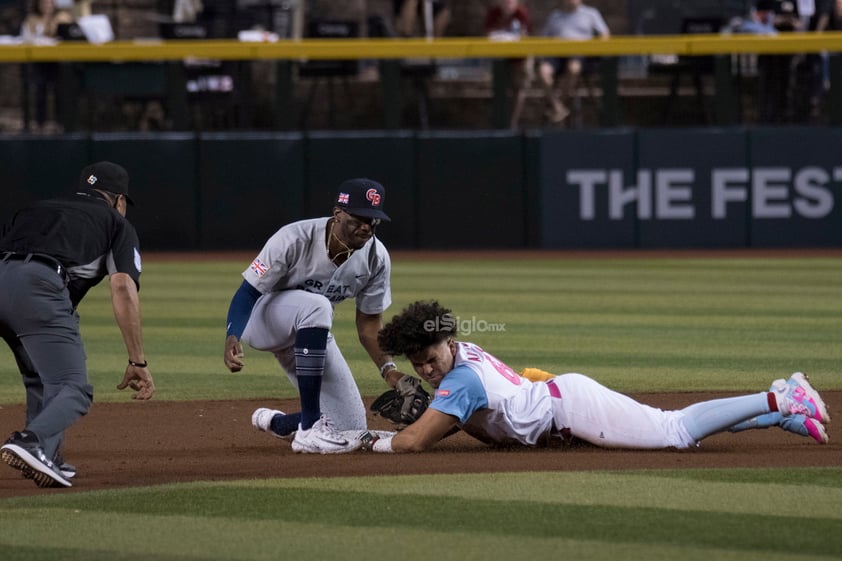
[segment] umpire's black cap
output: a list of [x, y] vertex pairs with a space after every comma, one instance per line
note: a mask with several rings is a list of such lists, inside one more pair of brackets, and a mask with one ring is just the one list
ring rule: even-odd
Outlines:
[[128, 193], [129, 177], [127, 172], [121, 165], [106, 161], [102, 161], [86, 166], [82, 171], [80, 177], [80, 187], [98, 189], [125, 196], [128, 203], [134, 206], [134, 201], [130, 198]]
[[392, 221], [383, 210], [385, 199], [385, 189], [381, 184], [373, 180], [365, 178], [355, 178], [347, 180], [340, 184], [335, 202], [335, 206], [351, 214], [369, 218], [376, 218], [387, 221]]

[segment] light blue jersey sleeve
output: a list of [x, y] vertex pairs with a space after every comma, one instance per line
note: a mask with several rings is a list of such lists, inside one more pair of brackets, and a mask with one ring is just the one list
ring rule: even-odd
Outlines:
[[447, 374], [434, 394], [430, 407], [443, 413], [457, 417], [460, 423], [465, 423], [477, 410], [488, 407], [488, 400], [486, 391], [477, 374], [467, 366], [459, 366]]

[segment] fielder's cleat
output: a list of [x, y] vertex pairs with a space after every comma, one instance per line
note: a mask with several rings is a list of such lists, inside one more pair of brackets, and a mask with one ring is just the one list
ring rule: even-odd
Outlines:
[[267, 432], [276, 438], [291, 442], [295, 436], [295, 432], [283, 435], [279, 434], [272, 429], [271, 424], [273, 418], [277, 415], [284, 415], [285, 413], [279, 410], [275, 410], [267, 408], [257, 408], [252, 415], [252, 425], [257, 429], [261, 431]]
[[318, 421], [308, 430], [304, 430], [299, 426], [291, 445], [294, 452], [301, 453], [337, 454], [355, 451], [362, 446], [362, 441], [356, 438], [348, 439], [334, 429], [330, 421], [323, 414]]
[[72, 483], [56, 467], [46, 456], [40, 446], [40, 442], [35, 434], [25, 431], [20, 432], [14, 432], [0, 449], [0, 459], [12, 467], [21, 471], [25, 477], [34, 481], [38, 487], [44, 488], [49, 487], [71, 487]]
[[827, 424], [831, 421], [825, 404], [815, 389], [809, 383], [808, 378], [803, 372], [796, 372], [788, 379], [783, 387], [777, 381], [773, 382], [773, 388], [778, 400], [779, 411], [785, 416], [802, 414], [821, 423]]

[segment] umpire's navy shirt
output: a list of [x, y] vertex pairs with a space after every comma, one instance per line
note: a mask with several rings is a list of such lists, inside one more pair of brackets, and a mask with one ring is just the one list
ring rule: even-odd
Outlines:
[[92, 286], [99, 283], [105, 276], [120, 272], [130, 275], [139, 289], [139, 279], [141, 267], [138, 238], [135, 228], [97, 191], [86, 189], [69, 196], [42, 201], [17, 212], [10, 223], [0, 233], [0, 252], [35, 253], [49, 255], [62, 263], [69, 275], [68, 289], [74, 309]]

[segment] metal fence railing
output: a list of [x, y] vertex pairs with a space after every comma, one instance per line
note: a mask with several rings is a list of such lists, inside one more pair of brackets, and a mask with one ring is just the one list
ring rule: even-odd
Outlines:
[[[384, 129], [402, 128], [400, 61], [406, 59], [490, 59], [498, 62], [508, 58], [581, 55], [604, 58], [600, 73], [600, 125], [609, 126], [621, 125], [618, 93], [619, 59], [667, 54], [685, 57], [710, 56], [713, 60], [715, 123], [725, 125], [739, 123], [739, 107], [734, 77], [744, 73], [743, 61], [755, 56], [818, 53], [826, 54], [828, 70], [827, 116], [829, 124], [842, 124], [842, 32], [788, 33], [773, 36], [747, 35], [689, 35], [622, 36], [586, 41], [569, 41], [531, 37], [513, 41], [495, 41], [484, 38], [392, 39], [312, 39], [269, 42], [247, 42], [224, 40], [117, 41], [105, 44], [65, 43], [49, 46], [18, 44], [0, 46], [0, 63], [23, 64], [50, 62], [87, 64], [161, 62], [172, 63], [164, 74], [170, 106], [183, 109], [185, 92], [182, 60], [211, 59], [226, 61], [275, 61], [274, 95], [275, 125], [282, 128], [294, 127], [296, 116], [288, 109], [295, 78], [293, 65], [304, 60], [352, 60], [379, 61], [379, 79], [382, 90]], [[493, 64], [492, 126], [506, 128], [508, 121], [507, 79], [504, 64]], [[61, 86], [77, 93], [85, 84], [75, 83], [70, 72]], [[81, 125], [70, 120], [64, 128], [73, 130]], [[176, 127], [187, 125], [175, 122]]]

